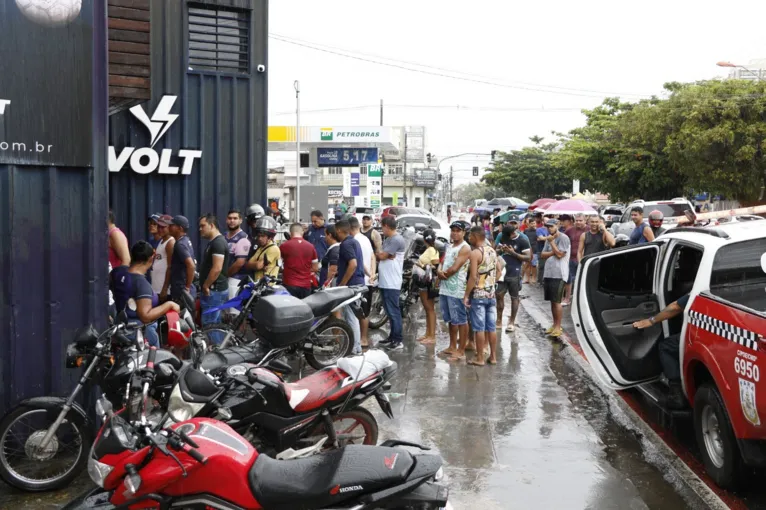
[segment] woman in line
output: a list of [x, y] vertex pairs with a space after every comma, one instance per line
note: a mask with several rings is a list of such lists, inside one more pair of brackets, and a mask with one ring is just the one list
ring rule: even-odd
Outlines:
[[[417, 340], [423, 344], [434, 344], [436, 341], [436, 317], [434, 300], [439, 291], [434, 291], [431, 282], [436, 279], [435, 275], [425, 288], [421, 288], [420, 295], [426, 315], [426, 334]], [[429, 228], [423, 232], [423, 238], [427, 246], [427, 248], [419, 258], [417, 262], [418, 267], [425, 270], [430, 266], [434, 276], [439, 263], [439, 252], [435, 247], [436, 235], [434, 230]]]

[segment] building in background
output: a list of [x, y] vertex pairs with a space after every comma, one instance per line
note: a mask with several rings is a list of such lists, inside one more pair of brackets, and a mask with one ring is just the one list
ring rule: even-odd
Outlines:
[[760, 59], [752, 59], [745, 65], [731, 68], [728, 77], [732, 79], [753, 80], [766, 80], [766, 58], [762, 58]]

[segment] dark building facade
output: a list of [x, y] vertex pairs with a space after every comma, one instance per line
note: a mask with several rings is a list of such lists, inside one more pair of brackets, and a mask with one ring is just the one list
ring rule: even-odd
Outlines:
[[[25, 397], [66, 393], [80, 374], [64, 367], [65, 348], [78, 328], [92, 322], [99, 330], [107, 324], [107, 212], [111, 208], [130, 243], [148, 238], [146, 218], [152, 213], [184, 214], [193, 225], [190, 234], [199, 255], [202, 249], [195, 225], [198, 216], [209, 211], [223, 218], [229, 208], [266, 202], [267, 81], [268, 0], [111, 0], [82, 3], [82, 9], [63, 20], [41, 20], [36, 12], [22, 12], [14, 0], [0, 0], [0, 211], [0, 414]], [[24, 47], [35, 51], [35, 61], [24, 55]], [[55, 25], [56, 33], [43, 31]]]

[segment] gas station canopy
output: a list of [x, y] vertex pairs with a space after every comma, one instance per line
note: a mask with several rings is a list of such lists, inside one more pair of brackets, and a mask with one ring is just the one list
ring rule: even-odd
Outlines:
[[[322, 147], [333, 148], [378, 148], [384, 151], [399, 151], [400, 145], [400, 129], [396, 128], [380, 126], [337, 126], [333, 127], [300, 127], [300, 138], [301, 150], [309, 150]], [[268, 151], [296, 151], [296, 126], [268, 126]]]

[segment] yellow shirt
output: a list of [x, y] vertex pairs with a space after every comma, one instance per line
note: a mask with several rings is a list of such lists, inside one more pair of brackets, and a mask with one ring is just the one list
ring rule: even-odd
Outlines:
[[265, 262], [262, 270], [255, 271], [254, 276], [254, 280], [257, 281], [267, 275], [273, 278], [278, 277], [279, 271], [279, 261], [281, 258], [281, 253], [279, 247], [274, 243], [272, 242], [264, 247], [259, 247], [253, 256], [254, 261], [258, 261], [262, 260]]
[[429, 264], [438, 265], [439, 261], [439, 254], [435, 247], [428, 247], [426, 251], [421, 255], [418, 261], [420, 266], [424, 268]]

